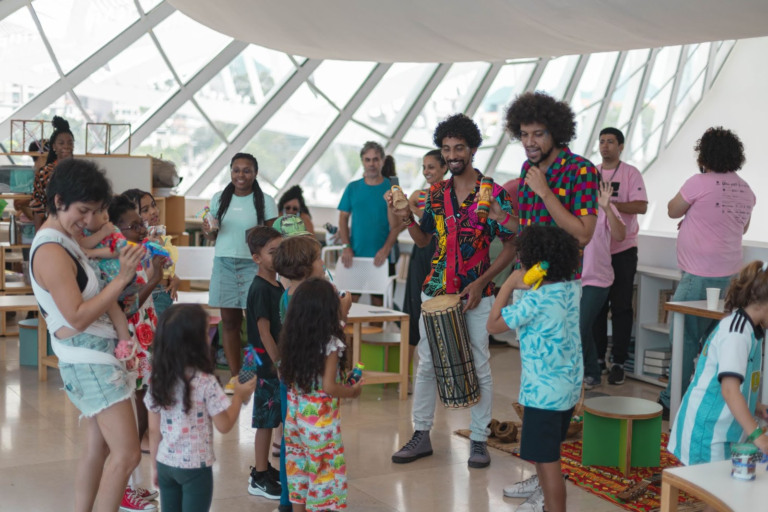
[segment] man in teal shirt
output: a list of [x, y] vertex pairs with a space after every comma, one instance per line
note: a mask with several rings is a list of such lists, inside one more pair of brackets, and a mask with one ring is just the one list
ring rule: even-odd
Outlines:
[[[375, 266], [379, 266], [385, 263], [396, 240], [399, 230], [390, 228], [387, 204], [383, 197], [390, 188], [389, 180], [384, 178], [381, 173], [385, 156], [383, 147], [375, 142], [369, 141], [364, 144], [360, 154], [364, 170], [362, 179], [349, 183], [344, 192], [338, 207], [339, 214], [339, 235], [344, 246], [342, 254], [342, 263], [347, 267], [351, 267], [353, 257], [373, 257]], [[349, 221], [352, 215], [351, 232]]]

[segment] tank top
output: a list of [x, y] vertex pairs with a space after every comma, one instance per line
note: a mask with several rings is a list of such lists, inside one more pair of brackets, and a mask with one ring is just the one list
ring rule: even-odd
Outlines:
[[[72, 239], [59, 231], [52, 228], [47, 228], [39, 231], [34, 238], [30, 251], [30, 279], [34, 295], [45, 317], [52, 339], [57, 339], [54, 332], [63, 327], [74, 329], [66, 320], [55, 303], [50, 293], [37, 283], [33, 270], [33, 264], [36, 250], [43, 245], [49, 243], [55, 243], [63, 247], [75, 262], [78, 269], [77, 281], [84, 301], [91, 299], [101, 291], [101, 285], [96, 273], [78, 244]], [[101, 337], [115, 339], [117, 335], [109, 318], [105, 312], [82, 332]]]

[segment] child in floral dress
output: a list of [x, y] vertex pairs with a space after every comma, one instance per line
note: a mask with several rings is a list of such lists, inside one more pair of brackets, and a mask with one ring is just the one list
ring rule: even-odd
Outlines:
[[339, 297], [332, 284], [320, 278], [310, 278], [297, 288], [291, 300], [281, 334], [279, 347], [281, 356], [279, 371], [288, 389], [284, 434], [286, 453], [286, 469], [290, 499], [294, 511], [332, 511], [346, 508], [347, 483], [346, 478], [346, 466], [340, 428], [339, 398], [357, 398], [361, 392], [362, 380], [350, 386], [342, 383], [339, 370], [347, 367]]

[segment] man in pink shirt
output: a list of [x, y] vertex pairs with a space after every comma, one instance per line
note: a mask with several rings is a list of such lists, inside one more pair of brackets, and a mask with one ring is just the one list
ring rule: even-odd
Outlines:
[[623, 241], [611, 240], [611, 262], [613, 269], [614, 279], [610, 289], [609, 296], [595, 322], [594, 335], [601, 367], [605, 369], [605, 358], [607, 347], [607, 313], [610, 304], [612, 318], [613, 362], [608, 379], [609, 384], [619, 385], [624, 383], [624, 364], [628, 357], [628, 349], [632, 333], [633, 315], [632, 300], [635, 276], [638, 260], [638, 251], [637, 244], [639, 228], [637, 215], [646, 213], [648, 200], [642, 176], [637, 168], [620, 160], [625, 138], [622, 132], [616, 128], [608, 127], [600, 131], [599, 148], [603, 161], [597, 168], [602, 181], [609, 182], [613, 188], [612, 204], [616, 207], [626, 228], [626, 235]]
[[[682, 272], [682, 277], [673, 297], [673, 301], [701, 300], [706, 298], [706, 288], [719, 288], [723, 296], [732, 276], [738, 273], [743, 264], [742, 237], [748, 228], [756, 198], [748, 184], [735, 173], [743, 166], [745, 160], [743, 144], [734, 133], [721, 127], [708, 128], [694, 148], [698, 153], [697, 161], [701, 173], [690, 177], [684, 184], [678, 193], [668, 204], [668, 214], [672, 219], [683, 218], [679, 225], [677, 248], [678, 265]], [[682, 394], [687, 390], [689, 379], [694, 370], [693, 360], [699, 352], [701, 340], [715, 321], [686, 315], [684, 327]], [[659, 401], [666, 409], [669, 405], [671, 376], [667, 388], [660, 394]], [[670, 331], [670, 343], [673, 335]]]

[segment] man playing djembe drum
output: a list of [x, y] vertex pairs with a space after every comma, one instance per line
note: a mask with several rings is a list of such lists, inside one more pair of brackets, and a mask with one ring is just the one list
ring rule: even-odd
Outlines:
[[[470, 118], [457, 113], [440, 123], [434, 133], [434, 142], [439, 147], [451, 173], [451, 178], [431, 186], [421, 222], [417, 223], [408, 208], [393, 210], [402, 219], [415, 243], [421, 247], [427, 246], [433, 236], [437, 238], [437, 248], [432, 260], [432, 269], [422, 288], [422, 301], [449, 294], [460, 294], [463, 304], [459, 314], [464, 314], [476, 375], [471, 377], [479, 383], [480, 397], [471, 410], [471, 447], [468, 465], [472, 468], [488, 467], [490, 460], [486, 445], [492, 405], [492, 382], [486, 322], [493, 302], [493, 277], [513, 261], [514, 255], [512, 241], [519, 219], [514, 216], [506, 192], [498, 185], [494, 185], [487, 219], [478, 218], [476, 197], [480, 189], [482, 174], [472, 166], [472, 158], [483, 140], [478, 127]], [[432, 354], [426, 336], [425, 324], [423, 320], [420, 324], [419, 360], [414, 391], [413, 414], [415, 431], [410, 441], [391, 457], [394, 463], [408, 463], [433, 453], [429, 435], [433, 422], [436, 403], [436, 380]], [[503, 250], [491, 265], [488, 251], [490, 243], [497, 236], [503, 240]], [[391, 197], [387, 197], [389, 205], [393, 209]]]

